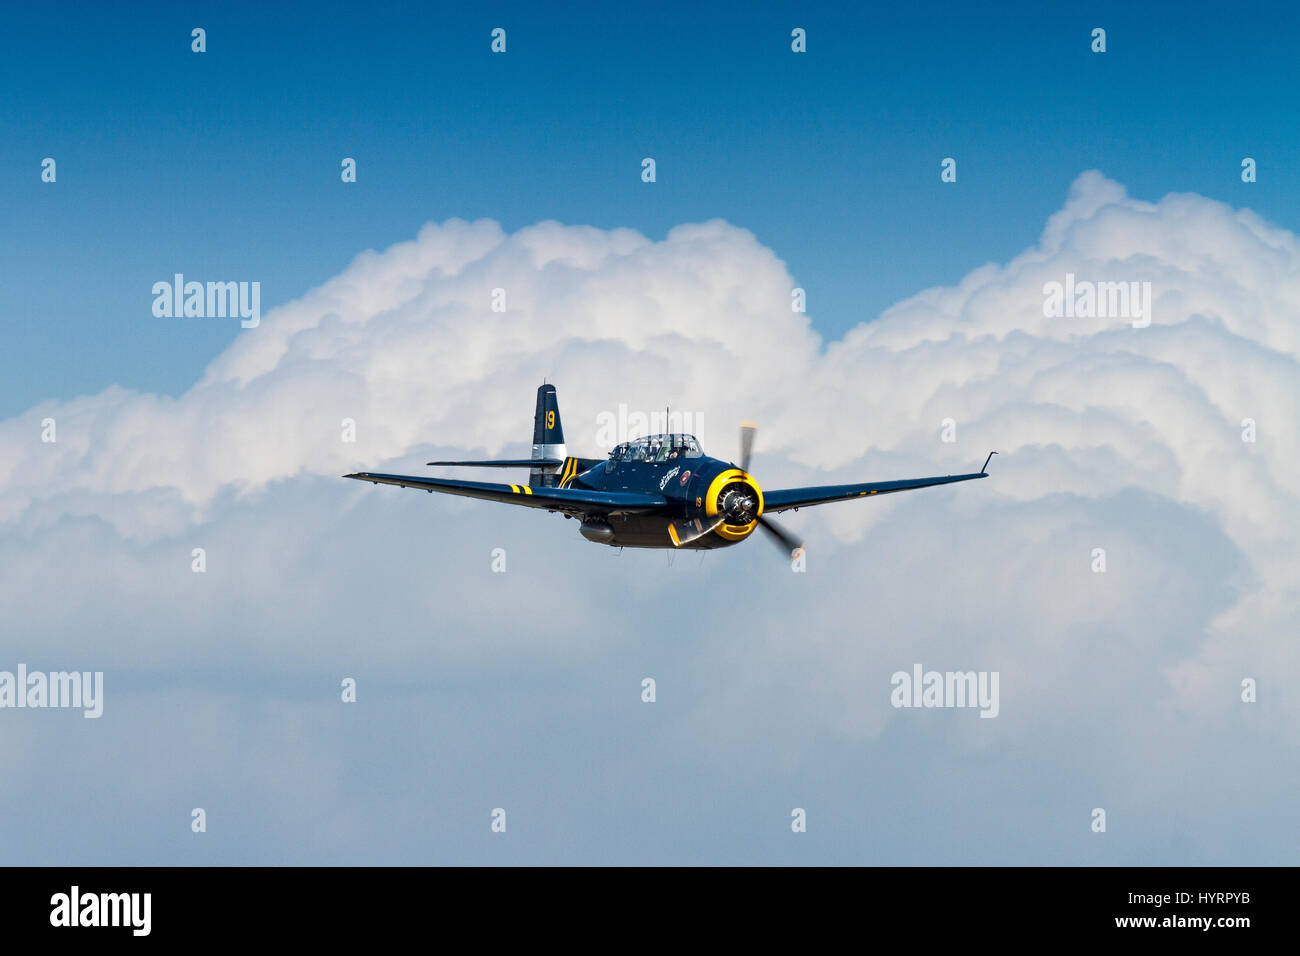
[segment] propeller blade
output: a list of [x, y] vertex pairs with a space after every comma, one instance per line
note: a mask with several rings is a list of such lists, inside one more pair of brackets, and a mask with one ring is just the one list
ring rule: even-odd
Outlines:
[[760, 527], [771, 536], [774, 541], [788, 556], [793, 557], [796, 552], [802, 550], [804, 546], [802, 542], [783, 528], [768, 516], [764, 515], [757, 519]]
[[719, 514], [710, 519], [695, 518], [674, 522], [669, 527], [670, 537], [676, 547], [680, 547], [702, 537], [718, 528], [725, 520], [725, 514]]
[[740, 470], [748, 474], [756, 432], [756, 426], [752, 423], [742, 423], [740, 427], [740, 443], [741, 457]]

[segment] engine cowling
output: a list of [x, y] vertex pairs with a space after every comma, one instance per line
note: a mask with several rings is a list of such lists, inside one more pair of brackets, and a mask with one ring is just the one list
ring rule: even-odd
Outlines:
[[704, 497], [705, 513], [708, 518], [724, 515], [723, 523], [714, 532], [727, 540], [736, 541], [744, 539], [756, 528], [758, 518], [763, 512], [763, 497], [761, 488], [754, 479], [741, 469], [726, 469], [714, 477]]

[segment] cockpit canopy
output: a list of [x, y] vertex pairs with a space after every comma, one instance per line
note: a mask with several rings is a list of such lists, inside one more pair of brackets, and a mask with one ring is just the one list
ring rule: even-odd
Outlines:
[[702, 449], [694, 436], [683, 434], [660, 434], [642, 437], [618, 445], [610, 453], [610, 462], [664, 462], [703, 457]]

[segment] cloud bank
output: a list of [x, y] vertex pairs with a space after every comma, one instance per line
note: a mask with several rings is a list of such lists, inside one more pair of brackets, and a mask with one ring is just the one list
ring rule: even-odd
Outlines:
[[[677, 226], [660, 242], [634, 232], [542, 223], [508, 235], [490, 220], [425, 225], [415, 240], [359, 256], [341, 275], [263, 317], [178, 397], [112, 390], [42, 405], [0, 424], [0, 648], [8, 665], [105, 670], [104, 718], [6, 711], [0, 802], [15, 862], [1031, 862], [1202, 863], [1294, 862], [1294, 740], [1298, 729], [1300, 532], [1300, 246], [1294, 233], [1195, 194], [1139, 202], [1099, 173], [1087, 172], [1023, 254], [909, 298], [829, 344], [789, 304], [798, 279], [748, 232], [722, 221]], [[560, 517], [338, 480], [355, 468], [423, 473], [430, 453], [519, 454], [530, 437], [533, 391], [543, 378], [556, 383], [571, 451], [596, 456], [597, 415], [619, 407], [693, 411], [707, 452], [732, 457], [741, 418], [761, 423], [755, 472], [766, 487], [971, 471], [996, 447], [989, 481], [801, 512], [789, 519], [811, 542], [806, 575], [758, 542], [710, 556], [620, 553], [588, 544]], [[1001, 672], [1000, 715], [891, 708], [889, 675], [914, 664]], [[1152, 324], [1044, 315], [1044, 286], [1070, 273], [1096, 281], [1151, 282]], [[488, 812], [501, 805], [512, 814], [507, 836], [489, 834]], [[807, 808], [810, 832], [791, 839], [789, 813]], [[209, 810], [210, 833], [189, 833], [192, 806]], [[339, 702], [341, 677], [358, 679], [357, 704]], [[1092, 808], [1107, 808], [1108, 833], [1090, 832]], [[506, 549], [508, 572], [491, 573], [491, 548]], [[191, 573], [192, 548], [205, 548], [208, 572]], [[1258, 681], [1258, 703], [1242, 703], [1242, 679]], [[639, 700], [644, 676], [660, 688], [654, 705]], [[40, 442], [45, 418], [57, 421], [57, 443]], [[341, 441], [342, 420], [356, 421], [356, 442]]]

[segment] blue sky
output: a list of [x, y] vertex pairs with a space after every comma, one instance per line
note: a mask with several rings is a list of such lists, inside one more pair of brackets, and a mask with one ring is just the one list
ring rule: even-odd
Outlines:
[[[742, 3], [639, 8], [435, 5], [46, 6], [5, 11], [0, 46], [0, 668], [104, 670], [104, 715], [0, 710], [0, 863], [1294, 863], [1300, 556], [1300, 179], [1287, 165], [1297, 155], [1295, 13], [1288, 7], [904, 4], [871, 9]], [[787, 523], [810, 543], [805, 574], [762, 542], [701, 556], [603, 549], [557, 516], [341, 480], [351, 470], [423, 473], [430, 457], [516, 457], [525, 450], [540, 378], [556, 383], [571, 453], [600, 455], [600, 415], [687, 410], [710, 454], [732, 455], [739, 420], [760, 422], [754, 470], [765, 488], [967, 472], [997, 448], [988, 481], [799, 511]], [[913, 668], [1000, 673], [1000, 715], [893, 708], [890, 675]], [[263, 323], [153, 317], [152, 285], [180, 271], [194, 281], [260, 281]], [[1114, 316], [1044, 314], [1043, 287], [1073, 272], [1090, 281], [1151, 283], [1152, 309], [1142, 329]], [[495, 806], [510, 810], [509, 838], [488, 831]], [[789, 310], [790, 286], [808, 290], [808, 316]], [[489, 53], [489, 31], [508, 30], [508, 53]], [[790, 52], [791, 28], [807, 29], [809, 53]], [[189, 830], [192, 807], [209, 811], [207, 834]], [[359, 182], [340, 182], [341, 158], [357, 159]], [[510, 291], [505, 313], [486, 307], [495, 286]], [[808, 833], [789, 830], [793, 807], [808, 810]], [[1105, 836], [1089, 829], [1095, 807], [1111, 814]], [[57, 183], [39, 181], [43, 157], [57, 159]], [[207, 53], [189, 51], [194, 26], [207, 29]], [[358, 680], [357, 703], [340, 700], [341, 678]], [[1240, 181], [1244, 156], [1258, 161], [1258, 183]], [[946, 156], [958, 160], [956, 184], [939, 181]], [[1089, 52], [1096, 26], [1107, 29], [1107, 53]], [[658, 182], [640, 181], [644, 156], [656, 158]], [[645, 676], [659, 681], [653, 706], [639, 697]]]
[[[151, 284], [178, 271], [195, 277], [260, 280], [265, 311], [339, 272], [357, 252], [410, 238], [423, 222], [490, 216], [510, 231], [541, 220], [637, 229], [657, 239], [675, 224], [719, 217], [755, 232], [807, 290], [814, 327], [831, 339], [908, 295], [1019, 252], [1082, 169], [1099, 168], [1144, 199], [1183, 189], [1251, 207], [1284, 226], [1300, 221], [1298, 182], [1283, 173], [1294, 150], [1293, 91], [1300, 87], [1290, 5], [1252, 7], [1249, 15], [1214, 4], [1139, 9], [1130, 4], [1017, 4], [995, 11], [936, 3], [865, 7], [744, 3], [652, 7], [633, 16], [593, 6], [313, 5], [295, 13], [257, 4], [18, 7], [6, 12], [0, 43], [0, 207], [6, 212], [0, 247], [8, 346], [0, 357], [0, 412], [13, 414], [45, 398], [95, 392], [112, 383], [176, 395], [237, 333], [226, 324], [192, 323], [161, 336], [149, 309]], [[1259, 162], [1259, 182], [1242, 185], [1238, 163], [1248, 154]], [[341, 184], [338, 163], [346, 155], [359, 162], [359, 182]], [[200, 24], [208, 31], [208, 53], [191, 53], [188, 32]], [[40, 183], [39, 162], [47, 155], [58, 160], [58, 183]], [[489, 53], [489, 30], [508, 29], [507, 55]], [[958, 159], [958, 183], [940, 184], [939, 161]], [[808, 30], [809, 53], [789, 52], [793, 26]], [[639, 181], [642, 157], [657, 158], [658, 183]], [[1104, 56], [1088, 49], [1094, 25], [1109, 31]]]

